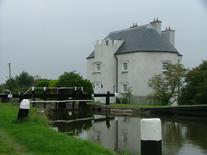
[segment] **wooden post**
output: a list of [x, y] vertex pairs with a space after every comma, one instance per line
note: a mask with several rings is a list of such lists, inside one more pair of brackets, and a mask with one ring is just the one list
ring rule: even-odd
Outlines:
[[19, 92], [19, 104], [23, 99], [23, 93], [21, 92]]
[[[79, 101], [79, 109], [86, 107], [86, 102], [84, 101]], [[83, 92], [84, 94], [83, 89], [83, 87], [81, 87], [81, 89], [78, 95], [78, 99], [82, 99], [83, 97]], [[85, 98], [84, 97], [84, 99], [85, 99]]]
[[55, 110], [59, 109], [58, 108], [58, 102], [55, 102]]
[[[47, 90], [45, 86], [44, 88], [44, 100], [48, 99], [47, 98]], [[46, 103], [44, 101], [44, 110], [46, 107]]]
[[[64, 89], [58, 89], [58, 99], [60, 100], [64, 100], [64, 92], [65, 94]], [[66, 108], [66, 102], [59, 102], [58, 105], [58, 109], [62, 109]]]
[[106, 105], [109, 105], [110, 103], [110, 93], [111, 92], [107, 91], [106, 98]]
[[162, 155], [162, 143], [161, 126], [161, 122], [159, 118], [152, 118], [150, 119], [142, 119], [141, 122], [141, 155]]
[[[35, 101], [35, 87], [32, 87], [32, 100]], [[32, 102], [32, 106], [34, 107], [34, 102]]]
[[[76, 100], [77, 98], [77, 87], [74, 87], [73, 91], [74, 97], [73, 95], [73, 100]], [[73, 101], [72, 104], [72, 111], [74, 111], [75, 105], [75, 101]]]

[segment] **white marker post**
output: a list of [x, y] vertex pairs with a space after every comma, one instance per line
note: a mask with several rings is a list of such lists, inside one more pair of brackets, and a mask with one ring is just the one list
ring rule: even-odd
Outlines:
[[152, 118], [150, 119], [142, 119], [141, 122], [141, 155], [162, 155], [162, 142], [161, 125], [161, 120], [158, 118]]
[[30, 107], [30, 101], [27, 99], [23, 99], [20, 103], [19, 111], [18, 114], [18, 118], [17, 116], [18, 120], [21, 120], [27, 118], [28, 116], [29, 111]]

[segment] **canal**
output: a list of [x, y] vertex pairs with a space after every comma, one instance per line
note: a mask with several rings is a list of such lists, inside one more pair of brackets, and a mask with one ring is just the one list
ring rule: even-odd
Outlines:
[[[126, 152], [133, 155], [140, 153], [140, 117], [120, 116], [112, 116], [98, 115], [92, 114], [88, 112], [68, 112], [53, 112], [49, 114], [50, 119], [54, 120], [53, 127], [61, 132], [65, 132], [66, 134], [78, 137], [82, 139], [87, 139], [94, 142], [99, 143], [105, 147], [113, 150], [119, 152]], [[207, 123], [202, 122], [198, 121], [185, 121], [177, 119], [171, 119], [161, 118], [162, 124], [162, 147], [163, 155], [207, 155]]]

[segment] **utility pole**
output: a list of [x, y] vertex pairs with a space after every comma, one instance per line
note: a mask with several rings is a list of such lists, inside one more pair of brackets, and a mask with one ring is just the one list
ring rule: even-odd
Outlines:
[[9, 69], [9, 80], [11, 80], [11, 63], [8, 63]]
[[11, 80], [11, 63], [9, 61], [8, 65], [9, 69], [9, 74], [8, 87], [11, 92], [12, 87]]

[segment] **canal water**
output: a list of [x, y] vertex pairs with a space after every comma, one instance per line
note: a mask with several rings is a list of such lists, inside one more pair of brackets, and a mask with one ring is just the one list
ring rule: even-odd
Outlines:
[[[56, 129], [61, 132], [65, 132], [66, 134], [71, 135], [78, 137], [82, 139], [87, 139], [94, 142], [99, 143], [105, 147], [119, 152], [126, 152], [133, 155], [140, 153], [140, 122], [141, 118], [139, 117], [120, 116], [114, 117], [102, 115], [98, 115], [92, 114], [85, 112], [63, 112], [56, 114], [50, 114], [50, 118], [54, 120], [63, 120], [61, 121], [57, 121], [53, 124]], [[162, 147], [163, 155], [207, 155], [207, 123], [203, 123], [198, 121], [185, 121], [169, 119], [161, 119], [162, 123]]]

